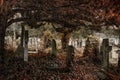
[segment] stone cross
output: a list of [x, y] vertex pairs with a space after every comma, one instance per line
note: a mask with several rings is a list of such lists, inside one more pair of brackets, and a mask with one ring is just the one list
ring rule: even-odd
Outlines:
[[109, 46], [109, 39], [103, 39], [103, 40], [100, 53], [101, 53], [101, 59], [102, 57], [101, 61], [102, 59], [102, 64], [105, 69], [107, 69], [109, 66], [109, 53], [112, 49], [112, 46]]

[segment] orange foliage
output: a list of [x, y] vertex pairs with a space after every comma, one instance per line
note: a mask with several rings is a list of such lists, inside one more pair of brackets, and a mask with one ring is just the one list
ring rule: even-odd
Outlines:
[[0, 0], [0, 13], [2, 13], [6, 12], [13, 7], [15, 7], [16, 3], [17, 5], [17, 0], [12, 0], [11, 2], [3, 0]]
[[4, 5], [3, 4], [3, 0], [0, 0], [0, 6]]
[[13, 6], [14, 8], [17, 2], [17, 0], [13, 0]]

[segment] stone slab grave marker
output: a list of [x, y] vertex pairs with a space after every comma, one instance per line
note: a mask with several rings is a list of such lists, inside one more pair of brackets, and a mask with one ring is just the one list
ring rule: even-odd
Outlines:
[[28, 61], [28, 30], [25, 30], [25, 35], [24, 48], [24, 61]]
[[24, 47], [25, 35], [25, 28], [22, 24], [21, 34], [20, 45], [18, 45], [18, 47], [15, 52], [16, 53], [16, 57], [24, 58]]
[[80, 39], [79, 42], [79, 47], [82, 47], [82, 39]]
[[72, 67], [72, 65], [74, 58], [74, 48], [71, 44], [70, 46], [68, 46], [66, 59], [66, 67]]
[[56, 42], [53, 38], [52, 40], [52, 54], [55, 58], [56, 56], [57, 50], [56, 46]]
[[19, 44], [15, 52], [16, 53], [16, 57], [22, 58], [23, 59], [24, 54], [23, 56], [24, 51], [24, 47], [20, 45]]
[[118, 53], [118, 70], [117, 70], [120, 75], [120, 50], [117, 50], [116, 53]]
[[85, 43], [87, 43], [85, 45], [85, 49], [83, 55], [84, 56], [88, 56], [90, 52], [89, 51], [90, 45], [90, 41], [88, 37]]
[[103, 39], [103, 41], [101, 47], [100, 54], [101, 52], [101, 56], [102, 60], [101, 58], [102, 62], [103, 68], [107, 69], [109, 66], [109, 53], [112, 49], [112, 46], [109, 46], [109, 39]]

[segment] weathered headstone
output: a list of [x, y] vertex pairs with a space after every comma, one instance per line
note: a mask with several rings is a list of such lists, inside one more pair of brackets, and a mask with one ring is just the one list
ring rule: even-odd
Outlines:
[[83, 56], [88, 56], [90, 52], [89, 51], [90, 46], [90, 42], [89, 38], [87, 38], [85, 46], [85, 50], [84, 51]]
[[74, 46], [74, 40], [72, 40], [72, 46]]
[[86, 46], [90, 45], [90, 41], [88, 37], [86, 41]]
[[116, 52], [118, 55], [118, 67], [117, 71], [120, 75], [120, 50], [117, 50]]
[[82, 39], [82, 46], [85, 46], [86, 42], [86, 40], [84, 39]]
[[35, 38], [35, 40], [36, 52], [38, 52], [38, 38]]
[[28, 30], [25, 30], [25, 40], [24, 44], [25, 42], [24, 49], [24, 61], [28, 61]]
[[51, 47], [51, 40], [49, 39], [47, 39], [46, 46], [46, 48]]
[[109, 61], [111, 65], [116, 66], [118, 65], [118, 55], [116, 51], [120, 49], [115, 46], [112, 46], [112, 49], [110, 53], [109, 54]]
[[23, 56], [24, 51], [24, 47], [20, 45], [19, 45], [15, 52], [16, 53], [16, 57], [19, 57], [23, 59], [23, 58], [24, 54]]
[[103, 39], [103, 40], [100, 52], [102, 57], [101, 56], [102, 60], [102, 64], [105, 69], [107, 69], [109, 66], [109, 53], [112, 49], [112, 46], [109, 46], [109, 39]]
[[66, 66], [67, 68], [72, 67], [72, 63], [74, 62], [74, 47], [72, 46], [68, 46], [66, 58]]
[[74, 47], [77, 47], [77, 42], [78, 41], [74, 40]]
[[56, 42], [53, 38], [52, 43], [52, 55], [56, 57], [57, 50], [56, 46]]
[[21, 35], [20, 44], [16, 50], [15, 53], [16, 53], [16, 57], [24, 58], [24, 45], [25, 41], [24, 43], [25, 39], [25, 28], [22, 24]]
[[33, 39], [29, 38], [28, 46], [32, 46], [32, 40]]
[[13, 34], [13, 47], [17, 46], [16, 45], [16, 29], [14, 27]]
[[38, 38], [38, 49], [40, 46], [41, 39], [39, 38]]
[[79, 40], [79, 46], [82, 47], [82, 40], [83, 39]]
[[120, 50], [117, 50], [116, 52], [118, 55], [118, 66], [120, 69]]
[[70, 37], [69, 44], [70, 45], [72, 45], [72, 41]]

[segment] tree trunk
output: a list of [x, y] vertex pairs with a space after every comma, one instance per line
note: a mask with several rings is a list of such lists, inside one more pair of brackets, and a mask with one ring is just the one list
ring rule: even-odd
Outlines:
[[0, 61], [3, 62], [4, 62], [4, 44], [5, 32], [5, 26], [4, 28], [1, 24], [0, 27]]

